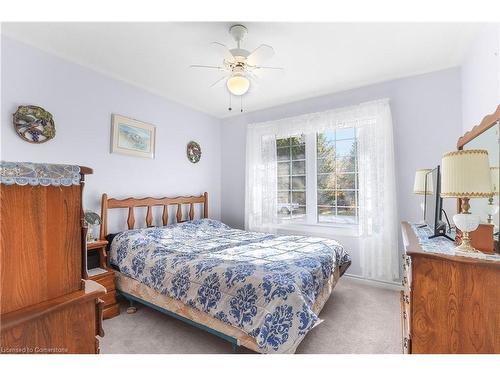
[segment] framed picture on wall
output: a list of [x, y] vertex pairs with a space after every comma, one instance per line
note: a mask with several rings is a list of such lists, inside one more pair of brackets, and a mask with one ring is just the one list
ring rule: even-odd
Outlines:
[[134, 156], [149, 158], [154, 158], [155, 150], [155, 145], [156, 129], [153, 125], [129, 118], [116, 114], [112, 114], [111, 145], [111, 152]]

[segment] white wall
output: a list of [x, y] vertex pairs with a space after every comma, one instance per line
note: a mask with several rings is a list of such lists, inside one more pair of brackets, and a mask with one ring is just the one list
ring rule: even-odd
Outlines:
[[[220, 218], [220, 200], [221, 158], [220, 143], [221, 137], [219, 120], [88, 69], [48, 54], [8, 38], [2, 36], [1, 131], [2, 160], [76, 164], [94, 168], [94, 174], [87, 177], [84, 196], [85, 208], [99, 211], [102, 192], [114, 197], [139, 196], [173, 196], [209, 192], [209, 215], [214, 218]], [[110, 129], [112, 112], [153, 124], [157, 127], [156, 156], [154, 160], [110, 153]], [[56, 138], [43, 144], [31, 144], [22, 140], [15, 132], [12, 123], [12, 115], [20, 104], [40, 105], [53, 114], [56, 126]], [[202, 148], [202, 158], [198, 164], [191, 164], [186, 157], [186, 144], [192, 140], [198, 141]], [[117, 229], [112, 223], [110, 230]]]
[[496, 23], [485, 25], [471, 45], [468, 51], [462, 67], [461, 79], [462, 81], [462, 119], [464, 132], [469, 130], [480, 122], [484, 116], [493, 112], [500, 103], [500, 24]]
[[[421, 219], [422, 214], [420, 208], [421, 196], [414, 196], [412, 192], [415, 169], [438, 166], [443, 153], [455, 149], [457, 140], [462, 133], [461, 88], [460, 68], [441, 71], [382, 83], [330, 95], [309, 99], [264, 110], [245, 114], [223, 120], [222, 125], [222, 220], [231, 226], [243, 228], [244, 224], [245, 160], [245, 133], [247, 124], [271, 120], [347, 106], [382, 98], [390, 98], [393, 118], [396, 160], [397, 188], [398, 210], [400, 219], [414, 221]], [[332, 229], [331, 236], [341, 240], [354, 259], [349, 273], [360, 275], [358, 248], [353, 238], [340, 236]], [[448, 206], [452, 215], [455, 205], [452, 201]]]

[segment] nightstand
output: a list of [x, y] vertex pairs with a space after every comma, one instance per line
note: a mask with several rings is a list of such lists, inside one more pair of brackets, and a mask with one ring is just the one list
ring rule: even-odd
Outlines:
[[88, 278], [100, 284], [106, 288], [106, 294], [100, 298], [104, 301], [103, 312], [103, 319], [107, 319], [119, 315], [119, 306], [116, 301], [115, 278], [113, 270], [108, 267], [108, 261], [106, 252], [106, 248], [109, 242], [105, 240], [99, 240], [87, 243], [87, 252], [89, 256], [94, 252], [98, 254], [98, 267], [95, 267], [88, 270]]

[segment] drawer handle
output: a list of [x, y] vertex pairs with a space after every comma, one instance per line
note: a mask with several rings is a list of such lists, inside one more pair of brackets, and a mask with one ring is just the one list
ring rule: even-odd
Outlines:
[[407, 257], [406, 260], [406, 264], [409, 268], [410, 267], [411, 261], [410, 257]]
[[408, 346], [409, 342], [408, 337], [407, 339], [405, 336], [403, 345], [405, 349], [408, 349]]
[[402, 285], [405, 286], [407, 284], [408, 280], [406, 276], [404, 278], [403, 276]]
[[410, 304], [410, 301], [409, 296], [405, 295], [404, 296], [404, 300], [406, 304]]
[[403, 312], [403, 316], [404, 320], [407, 320], [407, 313], [405, 312]]

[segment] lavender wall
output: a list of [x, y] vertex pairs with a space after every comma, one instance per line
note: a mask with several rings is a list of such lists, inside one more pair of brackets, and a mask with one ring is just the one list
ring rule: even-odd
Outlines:
[[[94, 175], [88, 176], [85, 188], [85, 207], [98, 211], [102, 192], [118, 197], [130, 196], [196, 194], [209, 191], [209, 212], [211, 217], [220, 218], [220, 189], [221, 167], [220, 141], [221, 137], [219, 120], [75, 64], [2, 36], [1, 131], [1, 155], [3, 160], [77, 164], [94, 168]], [[157, 126], [156, 156], [153, 160], [110, 153], [110, 126], [112, 113], [117, 113], [153, 124]], [[17, 136], [12, 126], [12, 113], [22, 104], [40, 105], [52, 113], [55, 119], [57, 133], [55, 139], [40, 145], [27, 143]], [[190, 139], [200, 142], [203, 152], [201, 160], [197, 165], [187, 161], [185, 148]]]
[[500, 103], [500, 24], [495, 23], [484, 26], [471, 45], [467, 53], [466, 58], [462, 66], [461, 74], [462, 84], [462, 110], [463, 132], [467, 131], [479, 123], [485, 115], [493, 112]]
[[[457, 139], [462, 134], [461, 87], [461, 77], [459, 67], [446, 70], [377, 84], [340, 93], [319, 97], [226, 119], [222, 123], [222, 220], [229, 225], [242, 228], [244, 223], [245, 161], [245, 130], [248, 123], [265, 121], [352, 105], [371, 100], [390, 97], [394, 128], [399, 216], [401, 220], [417, 220], [421, 218], [420, 203], [422, 198], [412, 194], [414, 174], [417, 168], [433, 167], [439, 164], [443, 153], [455, 149]], [[341, 240], [353, 256], [353, 265], [349, 271], [353, 274], [360, 274], [356, 244], [353, 238], [338, 236], [333, 229], [330, 235]]]
[[[197, 194], [207, 190], [210, 194], [210, 215], [236, 227], [244, 227], [245, 159], [245, 130], [248, 123], [264, 121], [351, 105], [366, 101], [387, 97], [391, 99], [395, 137], [399, 214], [401, 219], [415, 220], [420, 218], [420, 198], [411, 194], [415, 168], [437, 166], [443, 152], [454, 149], [456, 140], [462, 134], [461, 87], [461, 74], [458, 68], [383, 83], [241, 115], [221, 121], [127, 84], [2, 36], [1, 129], [1, 159], [62, 163], [73, 163], [93, 167], [94, 174], [88, 177], [85, 192], [85, 207], [98, 211], [101, 193], [106, 192], [112, 196]], [[156, 159], [152, 160], [109, 153], [111, 113], [117, 113], [157, 125]], [[23, 141], [15, 133], [11, 124], [11, 115], [20, 104], [33, 104], [42, 106], [51, 112], [56, 119], [57, 137], [46, 144], [33, 145]], [[199, 164], [193, 165], [185, 158], [185, 146], [189, 140], [199, 140], [204, 153]], [[353, 255], [354, 264], [350, 270], [351, 274], [359, 274], [358, 258], [355, 238], [330, 234], [341, 240]], [[112, 221], [111, 230], [121, 229]]]

